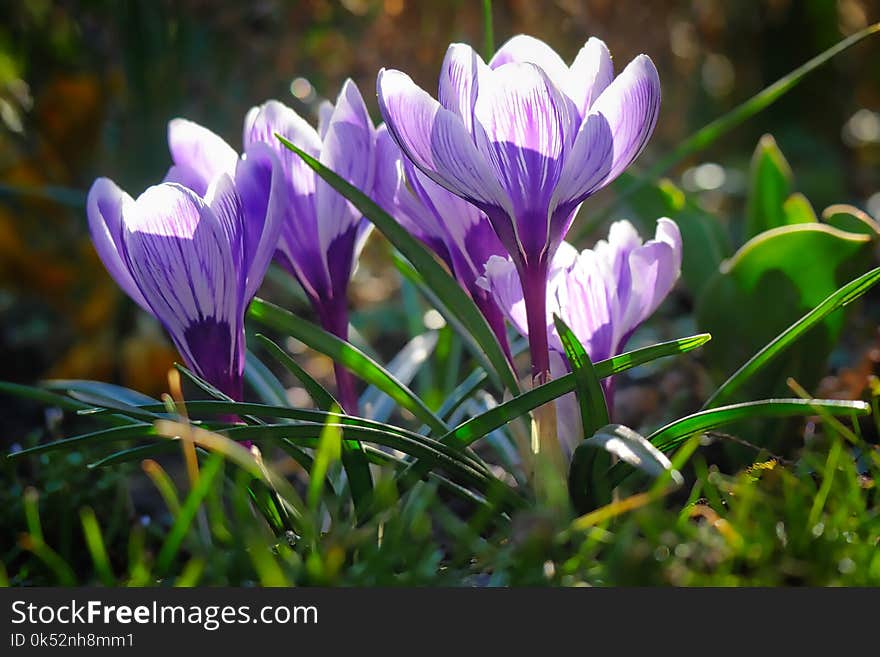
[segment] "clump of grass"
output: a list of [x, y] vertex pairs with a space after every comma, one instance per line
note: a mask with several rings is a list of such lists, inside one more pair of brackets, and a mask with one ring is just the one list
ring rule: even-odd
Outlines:
[[[13, 500], [7, 488], [10, 521], [4, 529], [21, 536], [2, 556], [11, 585], [103, 584], [108, 585], [355, 585], [359, 586], [628, 585], [772, 586], [787, 585], [880, 585], [880, 507], [876, 490], [880, 450], [864, 443], [855, 446], [831, 426], [792, 462], [760, 461], [734, 474], [721, 474], [699, 449], [690, 459], [690, 478], [678, 496], [652, 495], [619, 514], [614, 508], [597, 522], [585, 523], [557, 505], [536, 505], [515, 513], [509, 523], [482, 523], [449, 503], [448, 494], [432, 482], [419, 483], [400, 499], [390, 473], [376, 481], [377, 513], [366, 523], [334, 522], [333, 496], [327, 497], [318, 514], [325, 519], [324, 529], [309, 541], [275, 526], [261, 511], [252, 475], [225, 466], [221, 456], [201, 458], [202, 486], [197, 504], [185, 486], [157, 473], [155, 461], [145, 464], [153, 480], [160, 482], [167, 508], [154, 514], [148, 524], [131, 516], [131, 507], [116, 509], [101, 497], [115, 490], [137, 471], [134, 465], [91, 472], [93, 487], [61, 495], [49, 491], [71, 485], [85, 471], [67, 458], [44, 461], [28, 473], [44, 492], [29, 488]], [[59, 532], [54, 518], [70, 517], [67, 533]], [[189, 503], [190, 522], [180, 524]]]

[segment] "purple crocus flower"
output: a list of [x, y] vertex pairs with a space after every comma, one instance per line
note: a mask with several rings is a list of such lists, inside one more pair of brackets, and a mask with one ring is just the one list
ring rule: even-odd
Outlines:
[[376, 200], [412, 234], [444, 261], [463, 288], [468, 292], [494, 332], [508, 359], [512, 361], [503, 315], [491, 295], [477, 284], [477, 279], [482, 276], [485, 264], [491, 256], [505, 255], [506, 251], [494, 231], [485, 214], [474, 206], [435, 183], [403, 156], [383, 124], [377, 131], [377, 157]]
[[[324, 329], [346, 341], [348, 337], [348, 311], [347, 288], [357, 259], [371, 225], [354, 206], [327, 184], [294, 153], [278, 141], [276, 132], [308, 153], [356, 187], [370, 194], [374, 186], [375, 172], [376, 131], [355, 83], [347, 79], [334, 105], [326, 102], [322, 107], [317, 131], [295, 112], [278, 101], [270, 101], [249, 111], [245, 120], [243, 141], [245, 146], [262, 142], [270, 145], [277, 154], [284, 173], [284, 221], [276, 259], [301, 284]], [[335, 364], [335, 371], [340, 402], [348, 413], [357, 413], [357, 397], [352, 375], [343, 365]]]
[[[281, 176], [276, 157], [266, 146], [251, 147], [242, 160], [236, 156], [213, 178], [201, 177], [213, 163], [208, 156], [191, 167], [185, 166], [178, 151], [169, 178], [190, 181], [193, 187], [167, 181], [149, 188], [135, 200], [108, 178], [98, 178], [91, 187], [87, 201], [87, 212], [93, 243], [103, 263], [118, 285], [142, 308], [156, 317], [165, 327], [188, 367], [234, 400], [241, 400], [245, 351], [244, 312], [260, 284], [273, 255], [283, 220]], [[170, 132], [189, 131], [194, 124], [173, 121]]]
[[591, 37], [569, 68], [549, 46], [532, 37], [518, 36], [505, 43], [488, 64], [470, 47], [461, 43], [449, 46], [441, 71], [438, 102], [400, 71], [382, 70], [378, 77], [379, 105], [389, 131], [406, 155], [431, 179], [483, 210], [511, 257], [524, 290], [534, 379], [544, 381], [549, 370], [549, 353], [544, 330], [546, 282], [550, 263], [581, 202], [617, 177], [642, 151], [655, 125], [661, 99], [657, 70], [646, 55], [638, 55], [615, 79], [609, 52], [603, 42]]
[[[562, 243], [552, 262], [547, 287], [547, 324], [544, 331], [551, 349], [550, 366], [551, 376], [557, 377], [569, 371], [564, 351], [551, 317], [555, 313], [567, 324], [582, 343], [593, 362], [606, 359], [621, 353], [635, 329], [651, 315], [670, 291], [680, 275], [682, 252], [681, 236], [677, 225], [670, 219], [662, 218], [658, 220], [654, 239], [643, 243], [634, 227], [627, 220], [613, 223], [607, 241], [601, 239], [592, 249], [579, 252], [567, 242]], [[481, 284], [490, 291], [513, 325], [525, 336], [529, 330], [522, 290], [513, 260], [494, 257], [487, 264]], [[579, 409], [572, 394], [557, 401], [558, 434], [563, 445], [570, 453], [582, 437]], [[613, 381], [609, 377], [603, 381], [609, 408], [613, 408]]]

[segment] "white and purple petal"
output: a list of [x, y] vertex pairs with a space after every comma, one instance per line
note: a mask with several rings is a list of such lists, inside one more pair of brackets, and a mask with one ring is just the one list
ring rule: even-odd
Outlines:
[[[229, 232], [232, 222], [229, 217], [221, 220], [204, 200], [190, 190], [176, 184], [164, 183], [147, 189], [136, 201], [126, 202], [123, 207], [123, 225], [122, 254], [134, 280], [154, 314], [166, 328], [189, 366], [217, 386], [237, 392], [235, 387], [240, 385], [243, 332], [242, 325], [243, 299]], [[215, 207], [227, 213], [235, 203], [228, 198], [224, 183], [218, 183], [214, 191]]]
[[168, 127], [168, 145], [174, 165], [169, 171], [165, 181], [179, 183], [191, 189], [199, 195], [204, 196], [211, 181], [219, 174], [234, 172], [239, 155], [220, 137], [210, 130], [194, 122], [180, 118], [170, 120]]
[[241, 267], [244, 278], [244, 290], [243, 297], [246, 304], [254, 296], [262, 281], [276, 250], [286, 216], [285, 205], [287, 198], [284, 176], [274, 151], [267, 144], [255, 143], [249, 146], [243, 158], [239, 161], [235, 173], [235, 186], [241, 201], [243, 241], [243, 256]]
[[[351, 80], [346, 80], [327, 124], [319, 160], [327, 167], [358, 189], [367, 190], [372, 189], [374, 173], [375, 130], [359, 91]], [[357, 227], [362, 215], [348, 200], [321, 179], [316, 183], [315, 214], [320, 245], [327, 252], [334, 241]]]
[[582, 118], [588, 113], [593, 103], [614, 79], [613, 63], [610, 53], [604, 42], [592, 36], [579, 52], [570, 68], [570, 80], [566, 92], [574, 102]]
[[120, 288], [143, 309], [149, 311], [149, 306], [132, 277], [128, 267], [121, 255], [122, 223], [122, 207], [124, 203], [132, 201], [131, 197], [108, 178], [97, 178], [87, 194], [87, 213], [90, 232], [94, 246], [105, 267]]
[[552, 194], [559, 180], [571, 143], [570, 129], [575, 118], [573, 105], [556, 87], [542, 70], [533, 64], [512, 62], [502, 65], [483, 77], [474, 111], [477, 145], [511, 201], [517, 237], [527, 259], [536, 259], [543, 254], [547, 242], [548, 212]]
[[443, 107], [459, 116], [468, 132], [473, 134], [474, 108], [478, 94], [480, 78], [485, 75], [488, 69], [481, 56], [469, 45], [457, 43], [449, 45], [441, 69], [438, 94], [438, 100]]
[[432, 180], [483, 209], [498, 208], [511, 215], [510, 203], [492, 170], [477, 149], [460, 116], [443, 107], [415, 84], [408, 76], [398, 71], [382, 69], [379, 74], [377, 85], [380, 109], [390, 133], [405, 155]]

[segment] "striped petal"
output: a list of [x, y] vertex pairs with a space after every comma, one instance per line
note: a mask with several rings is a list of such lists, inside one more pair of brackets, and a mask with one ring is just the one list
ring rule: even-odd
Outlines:
[[87, 212], [89, 227], [93, 244], [105, 267], [120, 288], [141, 307], [149, 312], [149, 305], [142, 295], [121, 255], [122, 223], [122, 205], [132, 201], [130, 196], [108, 178], [98, 178], [89, 190], [87, 198]]
[[178, 118], [170, 121], [168, 125], [168, 145], [174, 165], [165, 179], [187, 186], [201, 196], [205, 194], [209, 184], [220, 173], [233, 173], [238, 159], [237, 153], [220, 137], [210, 130], [186, 119]]
[[[327, 125], [320, 157], [320, 162], [359, 189], [369, 191], [373, 185], [374, 169], [374, 128], [360, 93], [351, 79], [345, 81]], [[356, 227], [362, 215], [351, 203], [321, 179], [316, 184], [315, 206], [319, 241], [323, 251], [328, 252], [333, 242]]]
[[[147, 189], [137, 200], [123, 205], [123, 255], [134, 280], [155, 315], [166, 328], [188, 365], [216, 385], [233, 378], [240, 359], [242, 310], [241, 292], [229, 236], [230, 225], [227, 220], [221, 221], [207, 204], [190, 190], [178, 185], [165, 183]], [[217, 183], [213, 195], [216, 207], [228, 202], [224, 183]]]
[[573, 105], [560, 92], [541, 69], [531, 63], [507, 63], [494, 70], [482, 79], [474, 113], [480, 129], [477, 144], [511, 201], [518, 240], [527, 258], [537, 259], [543, 254], [547, 241], [548, 215], [552, 193], [560, 177], [570, 145], [569, 132], [573, 118]]
[[550, 241], [552, 246], [563, 239], [571, 223], [575, 210], [582, 201], [615, 179], [642, 151], [654, 129], [659, 111], [660, 95], [659, 76], [649, 57], [640, 55], [601, 93], [582, 122], [562, 172], [551, 203]]
[[428, 94], [414, 84], [408, 76], [398, 71], [382, 69], [377, 82], [380, 109], [389, 131], [406, 156], [430, 178], [454, 193], [484, 209], [500, 209], [509, 214], [510, 203], [489, 166], [478, 151], [460, 117], [442, 106]]

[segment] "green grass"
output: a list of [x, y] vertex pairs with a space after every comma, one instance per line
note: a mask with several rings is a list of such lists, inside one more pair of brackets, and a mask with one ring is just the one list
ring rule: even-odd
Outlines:
[[[697, 449], [686, 466], [686, 484], [673, 493], [622, 494], [619, 502], [577, 521], [571, 509], [537, 505], [515, 512], [507, 523], [450, 503], [450, 493], [433, 480], [418, 484], [401, 499], [389, 468], [382, 469], [375, 491], [377, 513], [361, 526], [345, 521], [336, 496], [325, 495], [319, 513], [330, 521], [319, 535], [307, 541], [287, 530], [275, 528], [258, 509], [253, 478], [217, 456], [202, 458], [202, 479], [192, 493], [183, 479], [161, 480], [177, 492], [153, 496], [165, 501], [148, 514], [136, 515], [131, 492], [139, 485], [152, 486], [134, 463], [92, 471], [82, 467], [89, 451], [36, 455], [2, 463], [7, 482], [0, 499], [7, 510], [0, 533], [18, 538], [14, 545], [3, 546], [2, 560], [11, 585], [103, 584], [108, 585], [428, 585], [846, 585], [880, 585], [880, 502], [875, 485], [880, 469], [880, 449], [869, 444], [854, 445], [827, 426], [793, 462], [763, 461], [728, 475], [707, 464], [705, 450]], [[309, 503], [320, 506], [315, 492]]]

